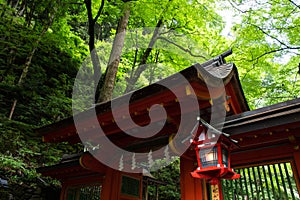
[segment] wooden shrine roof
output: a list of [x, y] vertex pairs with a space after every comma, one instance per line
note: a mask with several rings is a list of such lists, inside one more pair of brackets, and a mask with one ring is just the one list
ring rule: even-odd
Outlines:
[[[130, 116], [134, 122], [141, 126], [149, 124], [149, 115], [148, 111], [151, 106], [155, 104], [160, 104], [166, 109], [168, 117], [167, 123], [159, 135], [169, 135], [176, 132], [176, 128], [180, 120], [181, 114], [178, 101], [174, 93], [159, 84], [164, 84], [171, 85], [173, 89], [177, 91], [183, 96], [189, 98], [189, 92], [192, 88], [195, 92], [199, 107], [195, 108], [192, 107], [185, 110], [185, 112], [192, 112], [200, 108], [202, 118], [209, 120], [211, 104], [210, 102], [211, 98], [217, 98], [221, 95], [217, 85], [218, 80], [223, 80], [225, 86], [226, 94], [229, 98], [228, 102], [230, 110], [227, 114], [228, 116], [249, 110], [239, 79], [237, 70], [235, 65], [231, 63], [222, 63], [222, 58], [216, 58], [202, 64], [196, 64], [158, 82], [124, 95], [112, 100], [112, 102], [121, 100], [132, 94], [130, 101]], [[56, 123], [37, 129], [38, 133], [43, 136], [43, 141], [48, 142], [62, 142], [67, 141], [71, 143], [76, 143], [80, 142], [72, 116]], [[112, 140], [117, 137], [118, 139], [125, 138], [119, 144], [129, 143], [125, 139], [126, 137], [116, 124], [111, 109], [111, 102], [105, 102], [79, 114], [80, 115], [88, 114], [90, 112], [96, 111], [98, 120], [106, 135]], [[86, 124], [86, 134], [95, 135], [93, 131], [93, 127], [89, 124], [87, 119], [81, 123]], [[180, 78], [183, 76], [188, 80], [189, 86], [182, 82]], [[120, 105], [118, 108], [121, 113], [124, 109], [124, 105]], [[157, 142], [155, 137], [146, 142]], [[212, 92], [208, 90], [207, 85], [215, 91]], [[126, 131], [135, 128], [128, 126]], [[123, 116], [124, 120], [129, 116]], [[135, 142], [139, 144], [140, 140]], [[130, 142], [133, 139], [129, 138]]]
[[232, 165], [247, 165], [253, 162], [259, 162], [270, 161], [284, 158], [289, 160], [294, 151], [299, 151], [300, 143], [300, 98], [276, 104], [266, 107], [246, 112], [232, 116], [227, 117], [223, 131], [231, 135], [231, 138], [238, 140], [239, 148], [232, 152]]
[[62, 158], [60, 162], [55, 165], [42, 167], [38, 168], [37, 171], [45, 176], [50, 176], [59, 180], [68, 180], [77, 179], [81, 177], [87, 177], [91, 176], [91, 177], [96, 175], [100, 177], [104, 176], [106, 167], [100, 163], [98, 163], [98, 167], [101, 172], [93, 171], [90, 170], [86, 168], [85, 167], [81, 162], [81, 158], [83, 154], [84, 153], [80, 153], [75, 155], [70, 155]]

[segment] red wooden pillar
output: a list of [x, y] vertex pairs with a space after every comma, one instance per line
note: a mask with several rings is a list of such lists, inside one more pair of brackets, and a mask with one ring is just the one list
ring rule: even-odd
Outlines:
[[190, 175], [190, 172], [194, 171], [195, 169], [194, 161], [183, 157], [180, 157], [180, 176], [181, 196], [181, 200], [206, 200], [207, 198], [206, 186], [203, 180], [194, 178]]
[[102, 183], [101, 198], [99, 199], [104, 200], [109, 200], [116, 199], [116, 200], [120, 198], [120, 187], [121, 177], [121, 173], [117, 171], [110, 168], [107, 168], [103, 184]]
[[299, 193], [300, 191], [300, 151], [298, 150], [299, 151], [295, 151], [293, 156], [294, 158], [294, 166], [295, 168], [294, 173], [297, 186]]
[[60, 200], [65, 200], [66, 192], [66, 188], [67, 190], [66, 183], [65, 185], [63, 182], [61, 191], [60, 196]]

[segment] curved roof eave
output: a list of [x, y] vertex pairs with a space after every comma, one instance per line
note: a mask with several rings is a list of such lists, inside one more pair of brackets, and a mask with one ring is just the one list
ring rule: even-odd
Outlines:
[[[186, 80], [190, 82], [194, 82], [199, 85], [207, 87], [207, 83], [210, 87], [220, 87], [223, 83], [223, 86], [231, 82], [231, 90], [229, 95], [234, 95], [236, 99], [234, 103], [239, 105], [241, 111], [245, 111], [249, 110], [239, 79], [236, 67], [233, 63], [224, 63], [220, 65], [216, 65], [216, 62], [211, 62], [207, 62], [202, 64], [196, 64], [189, 67], [179, 72], [146, 87], [133, 91], [122, 96], [112, 100], [113, 101], [128, 97], [128, 95], [131, 95], [131, 103], [153, 97], [165, 91], [166, 90], [159, 86], [159, 85], [167, 81], [169, 85], [180, 86], [180, 77], [184, 76]], [[59, 130], [65, 130], [63, 132], [75, 132], [76, 135], [76, 129], [74, 125], [73, 116], [63, 120], [40, 128], [36, 130], [42, 136], [51, 134], [53, 132], [59, 132]], [[86, 111], [78, 114], [88, 113], [92, 109], [96, 110], [97, 115], [101, 115], [111, 110], [111, 101], [98, 104]], [[146, 107], [143, 109], [147, 109]]]

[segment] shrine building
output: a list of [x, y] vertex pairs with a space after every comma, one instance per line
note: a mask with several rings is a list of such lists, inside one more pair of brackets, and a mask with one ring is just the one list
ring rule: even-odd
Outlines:
[[[241, 86], [237, 68], [234, 63], [226, 63], [225, 59], [227, 52], [213, 59], [201, 64], [196, 64], [158, 82], [124, 95], [108, 102], [101, 103], [77, 115], [77, 125], [72, 117], [41, 128], [36, 131], [42, 136], [44, 142], [54, 143], [67, 142], [71, 144], [82, 143], [82, 135], [91, 141], [92, 145], [83, 152], [75, 155], [68, 155], [63, 157], [60, 163], [52, 166], [41, 167], [37, 170], [44, 176], [49, 176], [59, 180], [62, 185], [60, 200], [81, 200], [85, 199], [94, 200], [148, 200], [147, 189], [151, 184], [157, 187], [167, 184], [142, 172], [152, 170], [145, 167], [144, 171], [130, 173], [130, 169], [137, 168], [143, 168], [143, 163], [138, 157], [133, 161], [125, 156], [111, 155], [105, 145], [100, 145], [104, 135], [99, 135], [98, 124], [111, 143], [126, 151], [139, 153], [151, 156], [155, 161], [155, 156], [168, 157], [176, 156], [180, 158], [180, 182], [181, 200], [238, 199], [299, 199], [300, 179], [300, 99], [293, 100], [250, 111]], [[146, 126], [152, 123], [164, 126], [152, 137], [137, 137], [150, 134], [155, 128], [146, 129], [142, 132], [137, 132], [137, 126]], [[166, 119], [157, 115], [149, 116], [150, 108], [154, 105], [159, 105], [164, 108], [167, 115]], [[111, 105], [115, 102], [122, 102], [130, 96], [129, 105], [121, 104], [114, 108], [121, 118], [115, 119]], [[209, 153], [214, 152], [212, 160], [202, 156], [203, 148], [212, 146]], [[95, 111], [98, 125], [93, 124], [91, 117], [86, 117]], [[105, 158], [109, 160], [111, 167], [100, 161]], [[117, 120], [124, 125], [122, 129], [116, 124]], [[125, 133], [130, 131], [138, 136], [135, 137]], [[210, 144], [217, 145], [224, 150], [215, 148]], [[157, 188], [156, 199], [160, 199]], [[81, 133], [77, 132], [79, 122]], [[124, 111], [129, 106], [129, 114]], [[136, 123], [127, 123], [129, 119]], [[206, 139], [201, 139], [204, 133]]]

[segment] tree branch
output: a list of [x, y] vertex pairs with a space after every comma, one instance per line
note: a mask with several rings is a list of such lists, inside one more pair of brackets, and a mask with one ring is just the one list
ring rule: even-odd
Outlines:
[[229, 0], [230, 1], [228, 1], [233, 8], [244, 14], [252, 11], [251, 8], [249, 10], [245, 10], [245, 11], [240, 9], [240, 8], [237, 7], [240, 5], [237, 5], [233, 2]]
[[263, 57], [267, 55], [281, 51], [288, 50], [296, 50], [300, 49], [300, 47], [282, 47], [284, 48], [274, 49], [272, 50], [264, 53], [257, 57], [249, 61], [252, 62], [256, 60], [258, 60]]
[[[146, 69], [147, 65], [145, 65], [150, 54], [157, 39], [160, 34], [162, 25], [163, 25], [164, 17], [162, 14], [157, 23], [150, 41], [147, 48], [143, 54], [138, 66], [135, 72], [132, 71], [131, 73], [134, 73], [133, 76], [129, 79], [128, 79], [126, 88], [124, 93], [126, 93], [130, 91], [134, 88], [134, 84], [136, 83], [142, 72]], [[167, 11], [169, 7], [169, 5], [172, 1], [173, 0], [169, 0], [166, 7], [163, 9], [163, 13], [166, 13], [166, 9]]]
[[298, 8], [300, 9], [300, 6], [295, 3], [295, 2], [291, 0], [287, 0]]
[[106, 1], [102, 0], [101, 3], [101, 5], [97, 13], [97, 14], [94, 19], [94, 23], [96, 23], [98, 19], [101, 14], [104, 7], [104, 2]]
[[83, 5], [85, 3], [81, 2], [70, 2], [66, 3], [63, 3], [63, 5], [69, 4], [78, 5]]
[[263, 30], [264, 29], [255, 24], [247, 23], [250, 25], [255, 27], [259, 30], [264, 34], [280, 43], [282, 45], [288, 48], [292, 48], [288, 46], [288, 45], [281, 41], [277, 38], [275, 36], [271, 35], [265, 31]]
[[263, 33], [264, 34], [269, 37], [273, 39], [283, 46], [285, 47], [283, 47], [278, 49], [274, 49], [268, 52], [266, 52], [259, 56], [251, 60], [251, 62], [255, 60], [257, 60], [269, 54], [275, 53], [280, 51], [289, 50], [296, 50], [300, 49], [300, 47], [298, 46], [292, 46], [288, 45], [280, 40], [274, 36], [268, 33], [262, 28], [259, 26], [255, 24], [247, 23], [252, 26], [253, 26]]
[[192, 53], [191, 50], [185, 48], [170, 40], [164, 37], [160, 37], [162, 36], [159, 37], [157, 38], [165, 41], [177, 47], [185, 52], [189, 53], [190, 55], [194, 57], [198, 57], [202, 58], [206, 60], [207, 60], [209, 59], [202, 55], [197, 55]]
[[270, 51], [264, 53], [259, 56], [258, 56], [254, 58], [253, 59], [253, 55], [251, 60], [248, 60], [248, 62], [252, 62], [256, 61], [255, 62], [249, 70], [248, 69], [242, 78], [241, 77], [242, 82], [251, 70], [252, 71], [256, 66], [256, 63], [257, 65], [259, 59], [267, 55], [281, 51], [288, 50], [295, 50], [300, 49], [300, 47], [295, 47], [291, 48], [283, 47], [285, 48], [274, 49]]
[[146, 69], [146, 65], [145, 65], [150, 54], [157, 39], [160, 33], [159, 32], [161, 27], [163, 23], [163, 18], [160, 18], [157, 23], [151, 39], [149, 43], [147, 48], [142, 56], [141, 60], [139, 63], [138, 67], [134, 73], [132, 71], [133, 75], [127, 82], [127, 85], [125, 90], [125, 94], [126, 93], [132, 90], [134, 85], [140, 76], [142, 72]]

